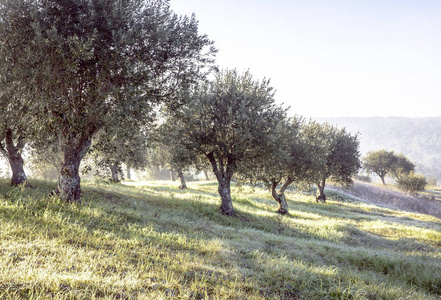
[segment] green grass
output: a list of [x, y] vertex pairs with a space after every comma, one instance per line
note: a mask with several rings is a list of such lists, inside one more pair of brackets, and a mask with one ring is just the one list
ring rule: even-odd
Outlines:
[[441, 292], [441, 220], [431, 216], [396, 211], [358, 202], [334, 192], [328, 192], [328, 204], [317, 204], [312, 196], [291, 192], [287, 196], [291, 214], [286, 216], [276, 215], [277, 206], [266, 191], [247, 187], [233, 188], [233, 200], [238, 219], [221, 215], [218, 208], [220, 201], [215, 183], [188, 183], [189, 190], [178, 190], [178, 184], [169, 182], [149, 182], [142, 185], [128, 185], [83, 183], [83, 203], [78, 205], [67, 204], [46, 196], [56, 185], [49, 182], [31, 182], [35, 189], [10, 188], [4, 180], [0, 184], [0, 299], [440, 299]]

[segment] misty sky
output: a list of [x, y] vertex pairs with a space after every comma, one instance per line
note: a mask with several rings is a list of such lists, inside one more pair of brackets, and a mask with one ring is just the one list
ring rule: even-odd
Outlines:
[[170, 0], [170, 6], [176, 13], [190, 15], [193, 11], [199, 21], [200, 32], [205, 33], [212, 39], [219, 50], [216, 61], [221, 68], [236, 68], [240, 71], [249, 69], [257, 79], [270, 78], [272, 86], [277, 90], [276, 97], [277, 101], [291, 107], [291, 113], [311, 117], [328, 117], [351, 116], [357, 117], [380, 116], [397, 116], [410, 117], [441, 116], [441, 0], [380, 0], [348, 0], [344, 1], [321, 0]]

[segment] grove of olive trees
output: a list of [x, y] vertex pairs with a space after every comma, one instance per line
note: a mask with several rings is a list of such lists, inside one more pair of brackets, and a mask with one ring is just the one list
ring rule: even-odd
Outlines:
[[[307, 122], [301, 117], [288, 118], [286, 108], [275, 103], [274, 90], [267, 79], [255, 80], [249, 71], [241, 73], [235, 70], [218, 71], [214, 64], [214, 58], [217, 51], [207, 36], [198, 34], [198, 23], [194, 17], [179, 17], [171, 10], [168, 1], [118, 0], [114, 1], [96, 0], [61, 1], [57, 0], [1, 0], [0, 6], [0, 151], [11, 163], [13, 185], [25, 184], [27, 179], [23, 169], [22, 151], [27, 147], [34, 160], [50, 163], [57, 161], [58, 186], [57, 191], [61, 199], [70, 202], [79, 202], [81, 198], [80, 163], [86, 155], [94, 156], [96, 165], [111, 170], [111, 179], [117, 183], [122, 162], [128, 166], [141, 167], [151, 161], [174, 170], [181, 179], [181, 188], [186, 188], [182, 171], [191, 169], [201, 171], [211, 168], [218, 182], [218, 190], [221, 200], [220, 211], [226, 215], [235, 215], [231, 194], [231, 183], [234, 175], [240, 180], [265, 183], [279, 207], [278, 213], [285, 214], [289, 212], [284, 192], [291, 185], [317, 185], [317, 199], [325, 202], [324, 187], [329, 178], [339, 183], [350, 184], [359, 167], [358, 137], [332, 126], [311, 121]], [[394, 169], [395, 175], [405, 173], [412, 165]], [[207, 79], [208, 74], [214, 75], [212, 80]]]

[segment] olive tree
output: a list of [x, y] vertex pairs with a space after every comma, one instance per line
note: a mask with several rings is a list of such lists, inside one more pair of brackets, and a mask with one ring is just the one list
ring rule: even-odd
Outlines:
[[138, 169], [143, 168], [147, 163], [147, 149], [151, 140], [151, 133], [155, 116], [153, 109], [148, 115], [134, 117], [134, 115], [126, 116], [123, 111], [119, 114], [115, 113], [111, 115], [112, 123], [108, 124], [99, 130], [93, 139], [90, 153], [97, 167], [110, 171], [110, 181], [116, 182], [120, 182], [119, 175], [123, 175], [121, 166], [123, 162], [128, 166]]
[[211, 64], [215, 50], [207, 36], [198, 34], [198, 24], [194, 17], [179, 17], [172, 12], [167, 1], [117, 0], [75, 0], [71, 1], [49, 0], [2, 0], [0, 7], [0, 54], [7, 57], [7, 63], [14, 66], [16, 73], [20, 75], [20, 83], [32, 96], [30, 112], [38, 117], [35, 126], [48, 134], [55, 134], [60, 137], [63, 160], [58, 181], [58, 190], [62, 199], [74, 202], [80, 201], [80, 188], [79, 165], [91, 146], [92, 139], [98, 131], [113, 122], [112, 117], [116, 112], [132, 118], [144, 117], [151, 109], [151, 103], [164, 103], [171, 107], [179, 105], [181, 100], [176, 96], [178, 90], [198, 81], [204, 67]]
[[397, 154], [393, 151], [389, 151], [382, 149], [368, 152], [363, 159], [363, 165], [365, 170], [369, 172], [377, 174], [381, 179], [384, 186], [385, 184], [385, 176], [389, 173], [398, 181], [403, 178], [415, 171], [415, 165], [407, 157], [402, 154]]
[[260, 158], [266, 155], [271, 141], [270, 137], [276, 129], [278, 124], [285, 118], [285, 110], [275, 104], [273, 92], [268, 80], [256, 81], [248, 71], [240, 75], [236, 70], [226, 70], [217, 74], [214, 80], [200, 85], [192, 94], [192, 104], [183, 111], [183, 116], [179, 118], [182, 123], [182, 131], [184, 145], [189, 149], [204, 156], [209, 162], [218, 182], [218, 189], [221, 199], [221, 213], [228, 215], [234, 215], [230, 185], [233, 175], [241, 173], [246, 174]]
[[398, 181], [402, 178], [408, 176], [413, 172], [415, 171], [415, 164], [410, 161], [406, 156], [400, 153], [396, 155], [396, 160], [391, 169], [391, 172], [397, 181]]
[[308, 150], [310, 157], [308, 170], [308, 174], [305, 180], [315, 183], [317, 187], [317, 193], [316, 202], [322, 201], [326, 203], [326, 196], [324, 192], [326, 181], [330, 179], [338, 184], [348, 185], [353, 183], [352, 176], [356, 175], [361, 166], [359, 148], [359, 143], [358, 136], [348, 133], [345, 128], [340, 129], [326, 123], [322, 124], [312, 121], [304, 128], [305, 139], [309, 141], [310, 145]]
[[272, 196], [279, 206], [278, 213], [283, 214], [289, 213], [288, 206], [286, 201], [285, 192], [288, 187], [295, 182], [304, 181], [309, 165], [308, 161], [309, 157], [307, 142], [302, 136], [301, 129], [303, 125], [303, 118], [296, 117], [279, 123], [273, 135], [269, 136], [272, 140], [266, 152], [265, 156], [260, 158], [249, 170], [249, 174], [253, 177], [253, 182], [262, 183], [270, 190]]
[[[26, 116], [28, 111], [27, 105], [25, 105], [28, 95], [21, 85], [18, 84], [19, 80], [18, 75], [14, 67], [15, 63], [11, 63], [11, 58], [5, 55], [0, 55], [0, 153], [8, 162], [12, 171], [11, 182], [11, 186], [24, 185], [28, 185], [27, 181], [27, 177], [23, 167], [24, 163], [22, 154], [25, 146], [28, 144], [31, 134], [28, 125], [23, 120], [29, 120]], [[0, 35], [0, 45], [4, 45], [9, 42]], [[0, 15], [0, 26], [3, 25], [1, 21], [3, 17]]]
[[184, 135], [180, 134], [182, 122], [176, 122], [176, 116], [168, 116], [163, 123], [158, 126], [154, 132], [155, 134], [154, 142], [150, 150], [150, 156], [151, 164], [170, 169], [171, 173], [175, 172], [180, 180], [180, 184], [179, 189], [187, 189], [184, 172], [192, 170], [199, 171], [204, 166], [201, 162], [201, 154], [191, 150], [185, 146]]
[[377, 174], [380, 178], [383, 184], [386, 185], [384, 177], [385, 178], [386, 174], [393, 171], [396, 165], [397, 161], [397, 157], [393, 151], [390, 151], [383, 149], [377, 150], [368, 152], [363, 158], [363, 166], [366, 171]]
[[116, 182], [120, 182], [120, 177], [122, 177], [122, 163], [138, 169], [143, 168], [147, 163], [146, 153], [150, 138], [149, 137], [149, 133], [144, 130], [132, 130], [128, 129], [124, 130], [124, 127], [120, 127], [116, 128], [104, 128], [99, 131], [94, 138], [91, 148], [90, 153], [96, 166], [109, 172], [110, 181]]

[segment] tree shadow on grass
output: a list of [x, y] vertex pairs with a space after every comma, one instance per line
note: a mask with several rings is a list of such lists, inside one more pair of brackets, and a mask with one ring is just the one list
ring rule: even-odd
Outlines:
[[[210, 267], [193, 268], [182, 275], [183, 284], [191, 284], [203, 278], [213, 285], [224, 276], [223, 280], [242, 280], [251, 289], [255, 289], [267, 296], [288, 295], [299, 295], [312, 284], [321, 286], [328, 291], [332, 290], [334, 285], [350, 286], [351, 282], [342, 281], [341, 272], [320, 272], [323, 266], [341, 269], [358, 267], [374, 272], [390, 285], [397, 284], [395, 279], [389, 281], [389, 274], [394, 271], [394, 262], [405, 262], [405, 256], [400, 254], [400, 259], [384, 257], [384, 266], [375, 265], [373, 254], [366, 249], [393, 249], [400, 246], [398, 242], [371, 235], [348, 224], [339, 229], [345, 233], [340, 243], [305, 232], [297, 231], [286, 223], [280, 223], [286, 217], [258, 216], [237, 209], [239, 214], [247, 216], [247, 222], [219, 214], [217, 205], [204, 203], [197, 204], [186, 200], [168, 200], [164, 197], [137, 194], [130, 190], [119, 192], [108, 192], [89, 187], [84, 189], [84, 203], [79, 205], [63, 205], [59, 207], [50, 203], [45, 208], [61, 214], [66, 226], [70, 224], [72, 228], [64, 234], [62, 243], [69, 247], [112, 251], [113, 242], [104, 237], [108, 233], [115, 238], [127, 241], [131, 248], [126, 251], [137, 251], [143, 247], [157, 247], [167, 255], [173, 255], [173, 251], [185, 251], [192, 255], [208, 255], [199, 248], [198, 241], [202, 239], [207, 243], [221, 241], [221, 247], [232, 252], [229, 264], [235, 264], [236, 275], [210, 271]], [[275, 269], [268, 271], [262, 263], [261, 259], [243, 246], [239, 250], [227, 234], [234, 231], [238, 237], [253, 234], [251, 239], [263, 236], [265, 232], [275, 234], [264, 236], [260, 245], [256, 250], [270, 253], [269, 257], [280, 258], [286, 255], [296, 255], [298, 248], [304, 252], [324, 251], [316, 254], [324, 259], [313, 262], [302, 256], [295, 256], [297, 262], [305, 259], [305, 263], [294, 264], [294, 260], [285, 260]], [[135, 266], [142, 263], [160, 268], [166, 267], [172, 272], [181, 272], [178, 264], [167, 265], [166, 257], [137, 257], [133, 256], [124, 263]], [[30, 215], [27, 222], [46, 230], [50, 236], [55, 237], [59, 232], [60, 220], [39, 218], [37, 223]], [[168, 201], [174, 204], [163, 211], [163, 215], [155, 216], [150, 210], [144, 215], [132, 201], [146, 202], [145, 208], [161, 209], [161, 201]], [[279, 235], [294, 238], [289, 249], [285, 249], [278, 239]], [[172, 217], [180, 217], [184, 218], [194, 216], [194, 221], [173, 223]], [[291, 208], [311, 205], [290, 200]], [[101, 210], [108, 218], [97, 215], [92, 210]], [[101, 237], [92, 237], [91, 232], [99, 230]], [[184, 243], [177, 237], [184, 235], [190, 242]], [[251, 200], [242, 205], [256, 205]], [[347, 261], [348, 253], [356, 253]], [[329, 206], [312, 204], [324, 209]], [[416, 281], [417, 286], [425, 284]], [[141, 230], [147, 226], [150, 230]], [[128, 242], [135, 236], [134, 242]], [[110, 268], [108, 272], [117, 272]], [[409, 239], [407, 245], [413, 244]], [[208, 216], [202, 213], [211, 212]], [[367, 280], [360, 275], [362, 281]], [[43, 208], [35, 206], [36, 210]], [[260, 234], [259, 229], [265, 231]]]

